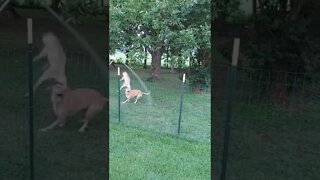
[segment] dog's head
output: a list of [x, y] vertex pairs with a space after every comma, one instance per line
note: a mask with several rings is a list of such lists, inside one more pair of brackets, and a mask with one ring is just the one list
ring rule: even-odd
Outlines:
[[44, 45], [48, 46], [46, 45], [57, 44], [58, 42], [58, 41], [57, 37], [54, 33], [49, 31], [50, 32], [43, 33], [42, 36], [42, 41], [44, 44]]
[[125, 70], [122, 74], [124, 75], [122, 76], [128, 76], [128, 74]]

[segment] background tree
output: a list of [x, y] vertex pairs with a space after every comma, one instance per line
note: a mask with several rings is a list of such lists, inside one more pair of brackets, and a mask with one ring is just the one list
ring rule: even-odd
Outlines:
[[194, 30], [200, 28], [199, 26], [192, 26], [189, 21], [196, 21], [194, 20], [190, 20], [190, 14], [195, 9], [203, 10], [196, 19], [201, 22], [203, 18], [207, 20], [208, 25], [210, 21], [210, 2], [207, 0], [204, 1], [188, 0], [171, 1], [167, 0], [162, 1], [154, 0], [149, 1], [137, 0], [129, 0], [125, 1], [121, 0], [110, 1], [110, 40], [111, 52], [121, 47], [128, 42], [132, 43], [132, 47], [136, 47], [138, 48], [145, 47], [152, 57], [151, 68], [151, 80], [156, 80], [160, 79], [161, 65], [161, 58], [167, 46], [175, 47], [177, 54], [185, 52], [198, 46], [197, 43], [195, 34], [201, 32]]
[[[217, 23], [215, 29], [222, 29], [223, 33], [218, 31], [219, 35], [215, 40], [223, 39], [220, 36], [224, 33], [236, 30], [236, 34], [231, 34], [230, 39], [240, 35], [241, 41], [241, 48], [239, 66], [247, 66], [255, 68], [260, 68], [284, 72], [282, 73], [274, 73], [272, 78], [278, 80], [275, 88], [274, 97], [278, 97], [283, 98], [288, 90], [286, 86], [287, 81], [293, 81], [285, 76], [287, 71], [298, 72], [318, 72], [320, 69], [320, 54], [317, 49], [320, 47], [319, 28], [319, 15], [320, 1], [314, 0], [257, 0], [255, 5], [256, 10], [253, 19], [243, 23], [236, 23], [236, 21], [231, 21], [219, 27]], [[231, 48], [225, 51], [225, 48], [220, 46], [220, 52], [226, 52], [224, 53], [230, 60]], [[259, 78], [253, 69], [250, 73], [250, 76]], [[226, 8], [231, 8], [232, 6], [227, 7], [223, 6], [217, 6], [217, 8], [221, 7]], [[218, 11], [218, 18], [222, 16], [219, 13], [222, 9]], [[226, 19], [230, 17], [227, 13]], [[230, 2], [239, 0], [229, 0]], [[253, 22], [255, 26], [250, 26]], [[227, 46], [232, 47], [232, 43]], [[224, 27], [233, 27], [228, 29]]]
[[99, 6], [99, 4], [97, 1], [89, 0], [55, 0], [53, 4], [52, 4], [59, 13], [65, 18], [67, 23], [69, 22], [73, 24], [81, 24], [80, 18], [78, 17], [86, 15], [95, 16], [102, 12], [103, 12], [103, 7]]

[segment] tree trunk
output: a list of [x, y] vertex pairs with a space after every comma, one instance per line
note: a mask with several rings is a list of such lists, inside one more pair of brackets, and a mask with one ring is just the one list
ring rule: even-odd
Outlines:
[[280, 10], [282, 13], [286, 13], [286, 12], [288, 8], [288, 0], [279, 0]]
[[129, 57], [128, 53], [124, 54], [126, 55], [126, 59], [125, 64], [128, 65], [129, 61], [129, 59], [128, 61]]
[[306, 0], [300, 0], [296, 2], [294, 2], [296, 3], [290, 6], [292, 6], [291, 10], [287, 16], [286, 19], [288, 22], [296, 20], [298, 18], [303, 5], [305, 4]]
[[144, 65], [144, 69], [147, 69], [147, 50], [145, 48], [145, 52], [144, 50], [145, 54]]
[[202, 87], [200, 82], [196, 82], [195, 90], [197, 95], [201, 95], [203, 91]]
[[190, 53], [189, 64], [189, 71], [190, 73], [193, 63], [193, 58], [192, 53]]
[[257, 0], [253, 0], [252, 2], [253, 10], [253, 20], [254, 28], [256, 28], [257, 14]]
[[176, 73], [174, 66], [174, 60], [171, 56], [170, 67], [170, 71], [168, 72], [172, 73]]
[[163, 45], [162, 47], [158, 48], [154, 51], [149, 50], [150, 53], [152, 58], [151, 67], [151, 77], [148, 79], [153, 80], [158, 80], [160, 79], [161, 65], [161, 58], [163, 54], [164, 49]]
[[59, 11], [60, 14], [59, 5], [61, 1], [62, 0], [52, 0], [52, 6], [51, 4], [52, 9], [56, 11], [57, 13]]
[[273, 101], [275, 104], [284, 105], [288, 105], [287, 92], [286, 94], [287, 88], [288, 75], [287, 71], [288, 69], [286, 64], [280, 63], [274, 63], [272, 68], [274, 71], [278, 71], [278, 73], [276, 73], [276, 78], [275, 87], [273, 91]]
[[288, 102], [287, 101], [286, 89], [287, 77], [287, 73], [285, 72], [279, 72], [276, 77], [275, 90], [274, 88], [273, 95], [273, 100], [275, 104], [283, 105], [287, 105]]
[[167, 57], [166, 58], [167, 60], [166, 67], [169, 68], [169, 45], [166, 49], [166, 53]]

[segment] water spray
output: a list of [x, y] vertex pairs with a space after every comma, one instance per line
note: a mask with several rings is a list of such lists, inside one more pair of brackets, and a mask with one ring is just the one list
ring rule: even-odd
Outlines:
[[4, 2], [0, 8], [0, 13], [4, 8], [10, 1], [11, 0], [9, 0], [8, 0]]

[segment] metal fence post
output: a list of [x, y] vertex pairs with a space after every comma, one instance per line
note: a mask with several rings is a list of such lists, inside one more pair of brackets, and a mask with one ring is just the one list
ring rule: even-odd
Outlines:
[[33, 66], [32, 58], [33, 59], [32, 53], [33, 49], [32, 42], [32, 20], [33, 19], [29, 18], [27, 19], [28, 41], [27, 39], [28, 46], [28, 71], [29, 75], [28, 79], [29, 91], [29, 150], [30, 170], [30, 180], [33, 180], [34, 178], [34, 132], [33, 123], [34, 119], [33, 108]]
[[120, 122], [120, 111], [121, 113], [120, 108], [120, 67], [118, 67], [118, 112], [119, 124]]
[[235, 88], [236, 80], [237, 65], [238, 61], [239, 48], [240, 40], [239, 38], [235, 38], [234, 41], [233, 51], [232, 62], [231, 70], [229, 74], [228, 87], [228, 100], [226, 117], [225, 124], [224, 141], [223, 150], [222, 165], [221, 176], [221, 180], [225, 180], [226, 178], [227, 161], [228, 157], [228, 153], [230, 134], [231, 119], [232, 111], [232, 106], [234, 99]]
[[181, 120], [182, 107], [183, 101], [184, 86], [185, 78], [185, 74], [183, 74], [183, 80], [181, 84], [181, 90], [180, 105], [179, 117], [178, 126], [178, 135], [180, 134]]

